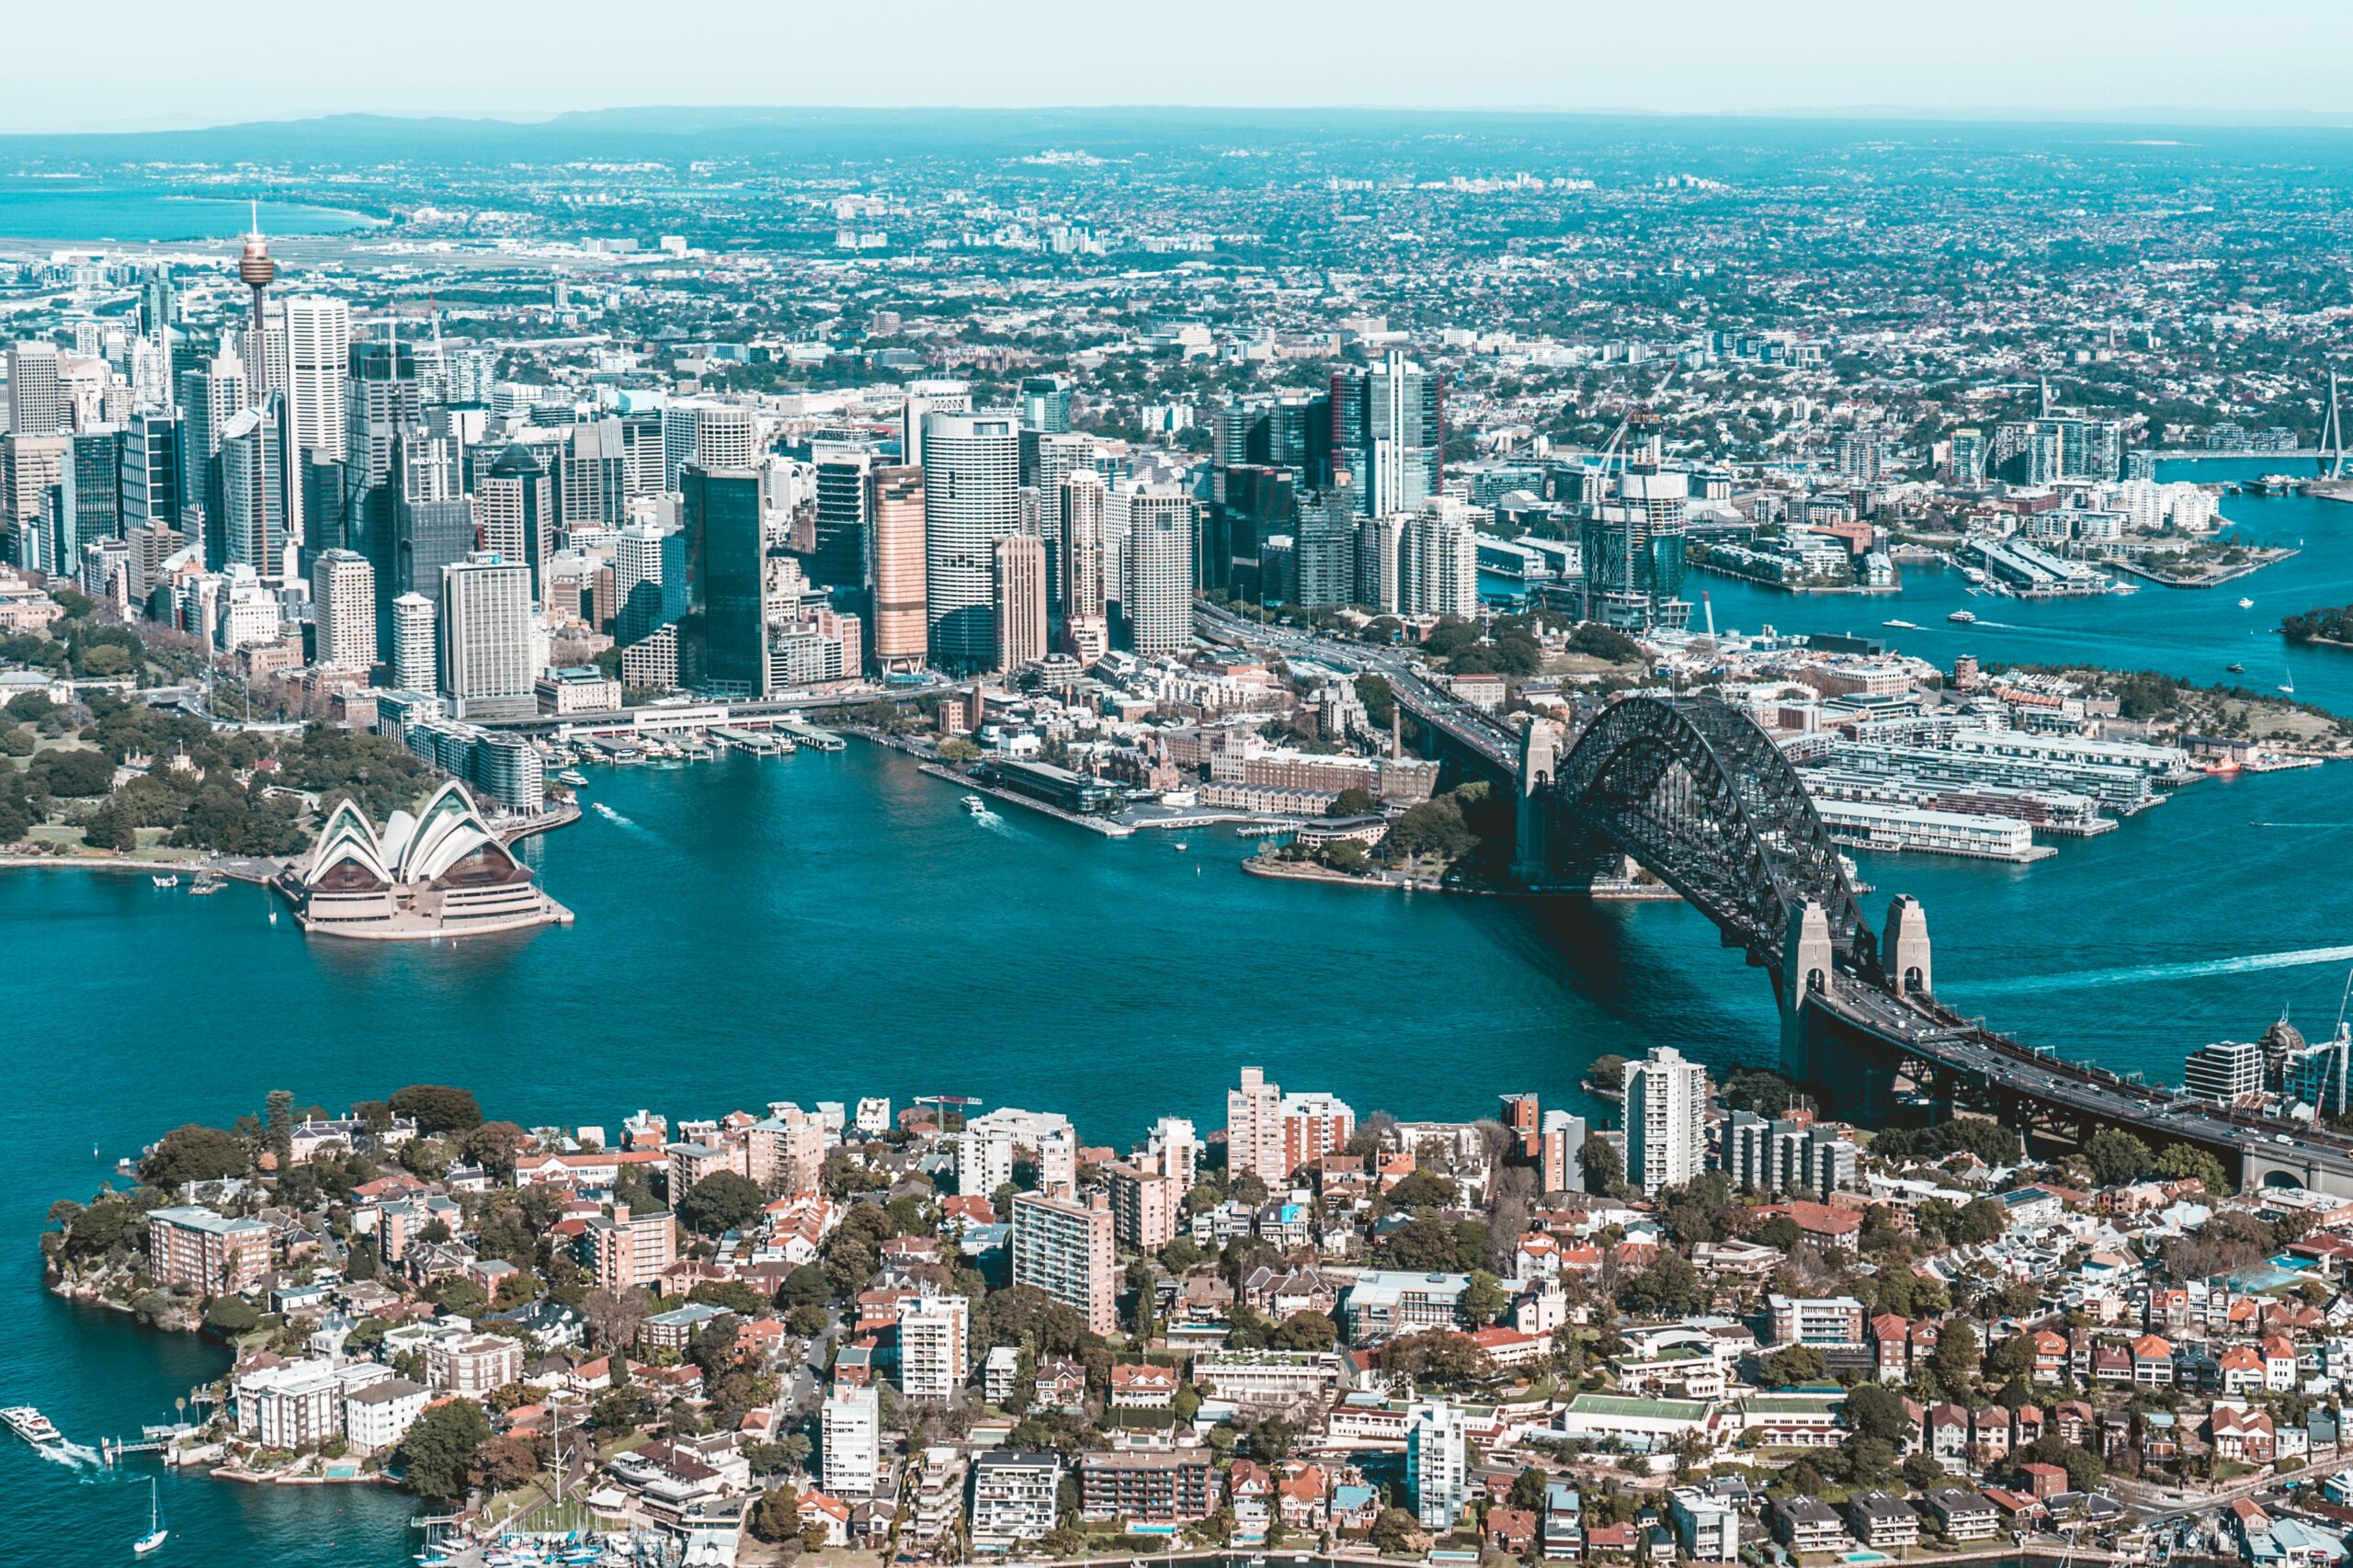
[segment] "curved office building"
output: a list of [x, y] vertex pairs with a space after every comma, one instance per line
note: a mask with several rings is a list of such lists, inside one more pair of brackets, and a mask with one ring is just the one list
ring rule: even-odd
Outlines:
[[416, 816], [395, 811], [380, 835], [358, 806], [347, 798], [333, 808], [311, 850], [292, 862], [278, 881], [307, 932], [364, 939], [420, 940], [514, 930], [571, 922], [573, 914], [537, 887], [531, 873], [485, 824], [463, 785], [453, 779], [441, 786]]
[[926, 548], [925, 582], [932, 661], [942, 667], [961, 672], [993, 667], [997, 650], [995, 622], [995, 548], [997, 541], [1022, 531], [1019, 435], [1017, 417], [1005, 413], [953, 414], [934, 412], [923, 415], [921, 437]]

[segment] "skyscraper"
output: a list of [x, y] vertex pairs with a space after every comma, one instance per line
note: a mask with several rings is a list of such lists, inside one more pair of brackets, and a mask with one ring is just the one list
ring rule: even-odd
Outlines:
[[1046, 562], [1042, 541], [1022, 534], [997, 540], [994, 548], [993, 609], [996, 638], [995, 663], [998, 669], [1010, 670], [1041, 660], [1047, 652]]
[[7, 350], [9, 433], [41, 437], [57, 434], [64, 428], [64, 407], [61, 393], [58, 350], [54, 344], [35, 339], [15, 342]]
[[1412, 512], [1443, 489], [1444, 379], [1412, 362], [1402, 350], [1391, 349], [1378, 368], [1334, 376], [1330, 391], [1334, 465], [1350, 467], [1367, 491], [1369, 509], [1374, 515]]
[[517, 441], [504, 449], [477, 483], [477, 509], [483, 548], [528, 565], [536, 603], [545, 606], [548, 588], [546, 571], [556, 529], [553, 485], [546, 466], [532, 446]]
[[942, 667], [964, 672], [986, 667], [997, 653], [993, 612], [995, 542], [1021, 531], [1018, 428], [1011, 415], [929, 413], [922, 420], [925, 513], [926, 614], [932, 660]]
[[1674, 1047], [1654, 1047], [1643, 1060], [1628, 1064], [1624, 1081], [1625, 1153], [1626, 1178], [1648, 1197], [1666, 1188], [1683, 1187], [1702, 1172], [1706, 1149], [1705, 1119], [1709, 1083], [1701, 1064], [1686, 1061]]
[[638, 523], [620, 529], [615, 539], [614, 571], [615, 614], [612, 633], [618, 645], [626, 647], [641, 642], [663, 627], [675, 623], [686, 612], [686, 539], [683, 531]]
[[393, 599], [390, 616], [392, 632], [390, 669], [391, 685], [395, 688], [421, 693], [431, 693], [439, 689], [437, 611], [434, 600], [422, 594], [408, 591]]
[[112, 428], [77, 431], [70, 437], [55, 497], [55, 525], [48, 554], [53, 571], [69, 574], [80, 573], [84, 547], [119, 536], [122, 530], [120, 502], [121, 432]]
[[1065, 649], [1085, 665], [1091, 665], [1108, 651], [1108, 597], [1105, 569], [1104, 540], [1108, 489], [1099, 474], [1090, 470], [1071, 473], [1061, 485], [1058, 508], [1063, 580], [1062, 600]]
[[226, 541], [221, 524], [222, 510], [218, 460], [223, 427], [248, 403], [246, 368], [233, 347], [225, 343], [218, 353], [181, 377], [180, 406], [184, 421], [180, 448], [182, 466], [180, 492], [184, 518], [202, 517], [204, 558], [210, 569], [218, 570], [225, 560]]
[[1689, 475], [1659, 467], [1654, 448], [1628, 464], [1618, 479], [1616, 497], [1597, 502], [1579, 528], [1585, 575], [1585, 618], [1636, 632], [1662, 627], [1680, 630], [1688, 623], [1691, 606], [1680, 597], [1685, 570]]
[[681, 474], [688, 597], [681, 631], [683, 678], [720, 695], [762, 696], [767, 694], [766, 552], [759, 475], [750, 468], [712, 470], [690, 463]]
[[345, 396], [350, 359], [350, 324], [347, 303], [336, 298], [297, 295], [284, 299], [281, 308], [285, 324], [287, 386], [295, 446], [300, 453], [319, 455], [338, 462], [346, 457], [347, 428]]
[[311, 577], [315, 632], [314, 663], [322, 669], [366, 674], [377, 661], [378, 642], [373, 569], [364, 556], [347, 549], [331, 549], [320, 552], [314, 560]]
[[1022, 424], [1025, 428], [1046, 434], [1066, 432], [1071, 429], [1072, 394], [1067, 378], [1055, 374], [1025, 377], [1020, 389]]
[[1131, 644], [1137, 653], [1149, 658], [1181, 652], [1190, 642], [1190, 610], [1198, 507], [1193, 496], [1179, 485], [1123, 480], [1112, 489], [1110, 509], [1120, 516], [1122, 568], [1121, 608]]
[[284, 393], [269, 392], [254, 404], [233, 415], [221, 429], [218, 459], [221, 515], [219, 525], [224, 566], [245, 566], [265, 583], [285, 585], [293, 571], [300, 526], [299, 495], [290, 489], [286, 442]]
[[870, 474], [876, 460], [871, 448], [844, 443], [820, 442], [812, 445], [812, 461], [815, 471], [814, 540], [803, 567], [812, 584], [834, 591], [836, 605], [866, 615], [870, 532]]
[[1465, 503], [1454, 497], [1434, 497], [1404, 522], [1398, 575], [1402, 608], [1408, 614], [1450, 616], [1469, 620], [1477, 615], [1476, 535]]
[[484, 551], [442, 569], [442, 672], [444, 687], [457, 718], [528, 718], [536, 713], [534, 638], [535, 604], [528, 568]]
[[122, 434], [119, 489], [125, 530], [159, 526], [177, 529], [181, 521], [180, 488], [181, 464], [179, 447], [181, 422], [175, 414], [140, 413], [131, 417]]
[[876, 467], [869, 475], [873, 612], [870, 620], [876, 667], [887, 673], [911, 672], [922, 666], [928, 646], [926, 576], [926, 561], [924, 475], [920, 466]]

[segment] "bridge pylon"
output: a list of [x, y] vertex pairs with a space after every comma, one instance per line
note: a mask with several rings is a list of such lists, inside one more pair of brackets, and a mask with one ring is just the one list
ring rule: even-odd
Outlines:
[[1781, 1058], [1783, 1074], [1802, 1085], [1818, 1081], [1812, 1059], [1812, 1039], [1807, 1018], [1809, 994], [1829, 990], [1836, 962], [1826, 913], [1820, 903], [1809, 899], [1790, 911], [1781, 977], [1782, 1033]]
[[1891, 901], [1881, 954], [1889, 988], [1900, 996], [1933, 994], [1933, 978], [1930, 943], [1923, 907], [1918, 900], [1909, 895], [1898, 895]]
[[1519, 761], [1514, 856], [1509, 869], [1515, 879], [1533, 890], [1553, 881], [1554, 849], [1549, 841], [1547, 795], [1557, 769], [1560, 737], [1558, 726], [1544, 719], [1533, 718], [1523, 733]]

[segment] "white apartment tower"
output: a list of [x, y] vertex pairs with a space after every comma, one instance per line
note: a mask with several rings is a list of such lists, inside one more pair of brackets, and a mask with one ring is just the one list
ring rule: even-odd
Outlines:
[[1705, 1069], [1699, 1063], [1686, 1061], [1674, 1047], [1655, 1047], [1643, 1060], [1630, 1063], [1626, 1071], [1624, 1108], [1626, 1179], [1650, 1197], [1665, 1188], [1682, 1187], [1702, 1173], [1706, 1150], [1705, 1113], [1709, 1089]]
[[1119, 515], [1111, 528], [1123, 540], [1120, 554], [1123, 574], [1120, 599], [1134, 652], [1147, 658], [1180, 653], [1189, 642], [1198, 503], [1180, 484], [1123, 482], [1113, 488], [1110, 510]]
[[313, 565], [312, 585], [316, 638], [315, 663], [321, 670], [348, 671], [364, 676], [378, 657], [374, 572], [366, 556], [346, 549], [322, 551]]
[[1063, 577], [1062, 597], [1066, 650], [1086, 665], [1092, 665], [1108, 651], [1108, 596], [1104, 543], [1108, 489], [1099, 473], [1090, 469], [1071, 472], [1059, 486], [1060, 557]]
[[414, 591], [395, 597], [392, 607], [392, 646], [390, 658], [390, 679], [394, 688], [421, 693], [434, 693], [439, 687], [436, 607], [431, 599]]
[[879, 1392], [870, 1384], [835, 1384], [825, 1396], [821, 1413], [822, 1486], [830, 1496], [863, 1498], [873, 1494], [880, 1460]]
[[1401, 607], [1406, 614], [1450, 616], [1465, 619], [1474, 619], [1478, 610], [1476, 535], [1466, 504], [1457, 497], [1436, 497], [1408, 519], [1404, 527], [1398, 574]]
[[910, 1399], [949, 1401], [969, 1377], [970, 1302], [966, 1296], [926, 1294], [900, 1300], [898, 1327], [902, 1392]]

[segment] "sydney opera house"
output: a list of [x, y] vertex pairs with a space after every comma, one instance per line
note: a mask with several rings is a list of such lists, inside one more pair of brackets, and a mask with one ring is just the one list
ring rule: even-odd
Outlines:
[[572, 921], [572, 913], [539, 889], [530, 872], [484, 823], [463, 784], [452, 779], [437, 790], [417, 815], [395, 811], [380, 835], [356, 803], [345, 799], [330, 812], [312, 849], [290, 864], [278, 881], [307, 932], [365, 939], [421, 940], [508, 931]]

